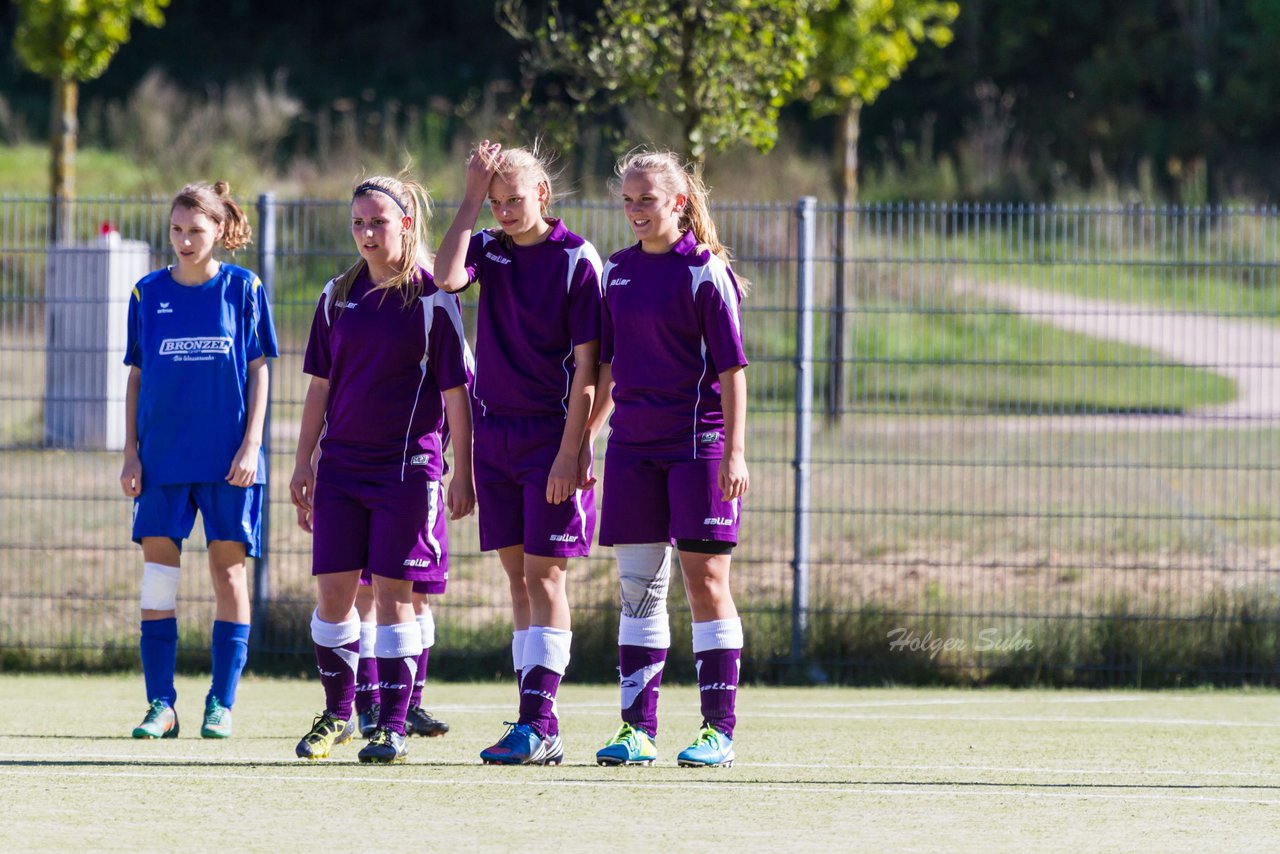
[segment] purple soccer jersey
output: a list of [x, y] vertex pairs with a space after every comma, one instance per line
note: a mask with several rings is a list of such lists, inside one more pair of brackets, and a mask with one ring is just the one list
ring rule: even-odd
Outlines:
[[436, 289], [429, 273], [421, 271], [427, 282], [421, 298], [406, 307], [399, 293], [374, 289], [366, 270], [356, 278], [342, 306], [335, 305], [333, 280], [326, 286], [316, 309], [304, 361], [304, 372], [330, 381], [324, 434], [321, 440], [321, 469], [336, 468], [377, 479], [403, 480], [413, 475], [439, 482], [443, 473], [440, 431], [444, 421], [442, 391], [467, 384], [463, 328], [458, 298]]
[[600, 338], [601, 311], [600, 258], [593, 245], [567, 229], [557, 218], [547, 239], [534, 246], [519, 246], [485, 230], [472, 235], [466, 259], [468, 279], [480, 284], [476, 347], [475, 406], [478, 418], [485, 415], [532, 416], [567, 415], [567, 400], [575, 368], [574, 347]]
[[686, 232], [667, 254], [645, 254], [638, 243], [612, 255], [602, 274], [605, 294], [601, 326], [601, 363], [612, 364], [614, 409], [608, 446], [642, 453], [650, 459], [722, 458], [725, 432], [718, 374], [735, 366], [746, 366], [739, 312], [740, 290], [728, 265], [705, 249], [699, 250], [693, 232]]

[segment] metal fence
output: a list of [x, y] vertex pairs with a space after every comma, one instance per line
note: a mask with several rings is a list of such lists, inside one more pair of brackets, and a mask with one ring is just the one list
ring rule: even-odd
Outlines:
[[[752, 482], [733, 582], [748, 634], [744, 676], [806, 675], [810, 678], [1168, 684], [1180, 681], [1275, 682], [1280, 669], [1280, 220], [1276, 209], [1172, 209], [906, 204], [841, 210], [805, 199], [793, 204], [720, 204], [715, 217], [753, 291], [743, 307], [750, 393], [748, 451]], [[129, 541], [130, 502], [117, 491], [118, 455], [98, 441], [50, 433], [51, 408], [105, 393], [62, 388], [53, 366], [69, 345], [55, 318], [75, 299], [55, 290], [46, 200], [0, 198], [0, 662], [130, 660], [135, 642], [140, 554]], [[253, 252], [237, 261], [259, 270], [272, 296], [283, 352], [273, 365], [268, 438], [271, 473], [267, 555], [254, 567], [256, 656], [307, 657], [306, 619], [314, 599], [308, 537], [295, 526], [286, 491], [304, 390], [301, 355], [319, 288], [353, 258], [343, 202], [258, 200]], [[437, 604], [442, 657], [488, 657], [500, 673], [508, 620], [505, 581], [494, 555], [479, 554], [473, 519], [452, 525], [451, 589]], [[616, 594], [608, 548], [573, 567], [570, 584], [585, 679], [608, 679]], [[79, 201], [72, 211], [74, 240], [93, 247], [103, 221], [150, 246], [152, 267], [168, 263], [166, 199]], [[186, 550], [179, 615], [184, 649], [196, 656], [206, 641], [211, 606], [198, 527]], [[624, 218], [608, 203], [570, 201], [558, 213], [605, 252], [631, 242]], [[96, 331], [70, 348], [123, 373]], [[688, 642], [677, 629], [673, 663], [689, 662]]]

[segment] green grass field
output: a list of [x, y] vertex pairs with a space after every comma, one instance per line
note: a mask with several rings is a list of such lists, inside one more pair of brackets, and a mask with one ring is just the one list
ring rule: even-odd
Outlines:
[[664, 688], [660, 762], [652, 768], [606, 769], [593, 765], [594, 750], [616, 726], [616, 688], [567, 684], [560, 695], [567, 764], [557, 768], [481, 767], [477, 758], [515, 709], [508, 684], [431, 684], [426, 705], [453, 726], [446, 738], [413, 740], [407, 766], [360, 766], [350, 746], [325, 763], [302, 763], [292, 752], [322, 696], [317, 682], [248, 679], [241, 689], [233, 740], [206, 742], [197, 736], [204, 679], [179, 680], [184, 735], [174, 741], [136, 742], [126, 736], [143, 712], [140, 677], [0, 677], [0, 708], [8, 724], [0, 738], [0, 849], [387, 849], [381, 829], [397, 827], [395, 847], [418, 846], [433, 850], [981, 850], [1199, 850], [1272, 851], [1280, 830], [1280, 695], [1262, 691], [1109, 692], [867, 689], [744, 689], [739, 699], [738, 764], [732, 769], [680, 770], [673, 759], [697, 726], [696, 691], [687, 685]]

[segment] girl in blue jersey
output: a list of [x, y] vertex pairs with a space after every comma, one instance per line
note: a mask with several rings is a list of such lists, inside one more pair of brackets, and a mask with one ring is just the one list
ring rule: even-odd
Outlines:
[[226, 182], [186, 185], [171, 204], [169, 237], [177, 262], [138, 281], [130, 298], [125, 362], [130, 366], [126, 397], [126, 438], [120, 482], [125, 495], [134, 498], [133, 540], [142, 545], [144, 566], [141, 589], [141, 653], [149, 707], [133, 738], [173, 738], [179, 734], [174, 677], [177, 642], [176, 604], [182, 541], [191, 533], [198, 510], [203, 520], [216, 605], [212, 637], [212, 684], [206, 697], [202, 737], [229, 738], [238, 681], [247, 657], [250, 611], [245, 565], [246, 556], [258, 557], [266, 468], [262, 437], [268, 397], [268, 359], [278, 353], [265, 287], [253, 272], [214, 258], [218, 245], [231, 252], [251, 242], [251, 231], [243, 210], [230, 198]]
[[[570, 658], [571, 628], [566, 586], [568, 559], [588, 556], [595, 523], [590, 447], [584, 440], [596, 383], [600, 333], [600, 259], [593, 245], [548, 215], [553, 193], [546, 165], [536, 152], [518, 148], [505, 151], [485, 140], [468, 162], [465, 197], [438, 253], [438, 287], [451, 292], [479, 284], [474, 401], [475, 476], [480, 513], [480, 548], [496, 551], [509, 580], [515, 629], [512, 647], [520, 690], [518, 719], [498, 742], [480, 753], [485, 764], [560, 764], [563, 755], [555, 697]], [[499, 228], [472, 233], [486, 198]]]

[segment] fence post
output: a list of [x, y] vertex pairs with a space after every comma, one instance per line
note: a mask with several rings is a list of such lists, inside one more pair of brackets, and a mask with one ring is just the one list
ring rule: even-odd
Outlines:
[[808, 659], [809, 580], [811, 443], [813, 404], [813, 328], [814, 268], [816, 217], [816, 197], [807, 196], [800, 199], [796, 207], [798, 259], [797, 274], [797, 310], [795, 376], [795, 436], [794, 529], [791, 664], [798, 672]]
[[[272, 447], [271, 438], [271, 406], [268, 404], [263, 431], [263, 445], [268, 487], [264, 497], [261, 524], [260, 556], [254, 561], [254, 584], [253, 588], [251, 642], [253, 650], [262, 650], [267, 636], [268, 606], [270, 599], [269, 576], [271, 503], [269, 490]], [[258, 273], [266, 289], [269, 301], [274, 297], [276, 248], [275, 213], [276, 200], [273, 192], [259, 194], [257, 205], [259, 225], [257, 238], [258, 248]]]

